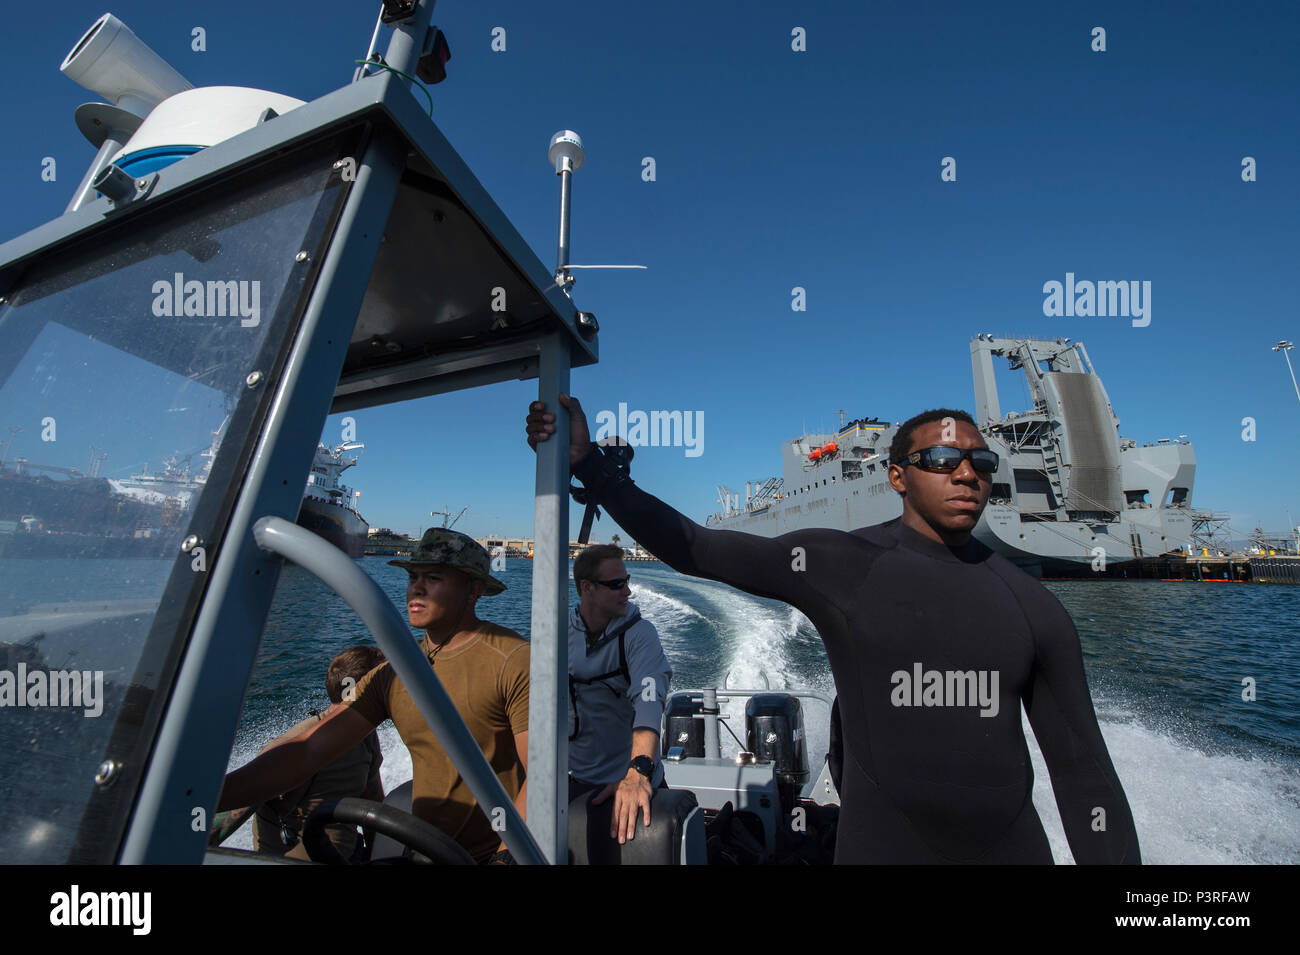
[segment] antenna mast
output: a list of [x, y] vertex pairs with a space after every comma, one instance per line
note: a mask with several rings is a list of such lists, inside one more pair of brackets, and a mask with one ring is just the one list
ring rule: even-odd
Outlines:
[[570, 220], [572, 175], [584, 164], [585, 154], [580, 136], [572, 130], [561, 130], [551, 137], [548, 153], [548, 161], [555, 167], [557, 176], [561, 178], [560, 218], [555, 285], [567, 294], [574, 282], [573, 269], [646, 269], [645, 265], [573, 265], [569, 263], [570, 245]]

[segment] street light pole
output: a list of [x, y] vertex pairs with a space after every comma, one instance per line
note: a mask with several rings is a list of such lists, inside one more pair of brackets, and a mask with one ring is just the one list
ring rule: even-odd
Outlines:
[[1294, 371], [1290, 361], [1288, 352], [1295, 347], [1293, 343], [1289, 341], [1284, 340], [1279, 342], [1271, 348], [1274, 351], [1281, 351], [1283, 354], [1289, 369], [1297, 396], [1298, 401], [1300, 401], [1300, 384], [1297, 383]]

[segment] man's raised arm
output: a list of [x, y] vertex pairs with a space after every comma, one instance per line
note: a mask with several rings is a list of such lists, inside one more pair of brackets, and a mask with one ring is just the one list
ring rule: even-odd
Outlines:
[[347, 705], [335, 704], [317, 724], [298, 736], [273, 746], [253, 760], [226, 776], [217, 811], [255, 805], [289, 791], [303, 783], [322, 768], [337, 759], [367, 736], [376, 726]]
[[[783, 600], [804, 609], [820, 600], [810, 584], [805, 550], [825, 531], [801, 531], [775, 538], [703, 528], [655, 497], [637, 488], [627, 476], [618, 473], [591, 441], [585, 415], [577, 399], [561, 394], [558, 399], [570, 415], [570, 468], [587, 489], [590, 501], [600, 505], [642, 546], [680, 573], [720, 581], [755, 595]], [[530, 403], [526, 426], [529, 444], [535, 449], [538, 443], [549, 439], [554, 432], [554, 416], [541, 401]]]
[[1077, 864], [1141, 864], [1137, 834], [1129, 804], [1109, 756], [1095, 714], [1085, 674], [1077, 630], [1065, 609], [1045, 589], [1041, 594], [1042, 606], [1034, 613], [1036, 654], [1034, 676], [1024, 705], [1045, 760], [1069, 845]]

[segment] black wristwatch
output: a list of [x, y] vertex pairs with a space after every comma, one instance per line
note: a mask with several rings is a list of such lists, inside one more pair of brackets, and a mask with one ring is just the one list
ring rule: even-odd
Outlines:
[[654, 762], [649, 756], [637, 756], [630, 761], [629, 768], [634, 769], [648, 780], [652, 777], [654, 770]]

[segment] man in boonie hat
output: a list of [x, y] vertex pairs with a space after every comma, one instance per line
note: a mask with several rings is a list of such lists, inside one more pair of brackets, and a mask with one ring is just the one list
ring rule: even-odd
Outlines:
[[[498, 595], [507, 587], [491, 575], [489, 553], [469, 536], [444, 527], [427, 530], [409, 559], [388, 562], [407, 571], [406, 608], [411, 626], [426, 631], [421, 648], [521, 816], [525, 815], [530, 663], [528, 643], [513, 630], [479, 619], [475, 609], [479, 597]], [[478, 863], [509, 860], [501, 834], [493, 829], [488, 815], [495, 807], [480, 808], [467, 785], [425, 721], [399, 678], [387, 662], [371, 670], [314, 728], [229, 775], [219, 805], [246, 805], [272, 797], [290, 776], [309, 778], [335, 749], [356, 744], [387, 718], [391, 720], [411, 753], [413, 772], [412, 813], [454, 838]]]

